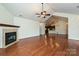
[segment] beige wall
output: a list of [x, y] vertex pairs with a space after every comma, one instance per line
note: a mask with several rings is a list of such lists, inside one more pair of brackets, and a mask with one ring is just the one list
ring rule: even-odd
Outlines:
[[66, 13], [55, 12], [54, 15], [65, 17], [69, 18], [68, 19], [68, 39], [79, 40], [79, 15]]
[[55, 21], [55, 24], [52, 25], [55, 25], [55, 31], [51, 30], [48, 32], [50, 33], [63, 34], [67, 34], [67, 28], [68, 30], [67, 25], [67, 18], [62, 18], [64, 19], [58, 19], [56, 23]]

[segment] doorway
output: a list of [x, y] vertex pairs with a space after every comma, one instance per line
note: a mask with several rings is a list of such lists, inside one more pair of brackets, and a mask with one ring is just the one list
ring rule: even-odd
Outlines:
[[55, 16], [53, 16], [49, 19], [47, 23], [48, 27], [51, 27], [49, 28], [48, 28], [49, 36], [51, 34], [55, 35], [66, 36], [64, 37], [68, 38], [68, 18], [67, 17], [63, 17], [54, 15]]

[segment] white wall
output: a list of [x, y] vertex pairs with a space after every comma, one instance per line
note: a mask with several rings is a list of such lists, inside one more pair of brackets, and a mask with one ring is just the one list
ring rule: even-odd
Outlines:
[[40, 34], [43, 35], [45, 34], [45, 23], [40, 23]]
[[49, 33], [62, 34], [67, 34], [67, 29], [66, 24], [67, 22], [63, 20], [59, 19], [61, 20], [58, 20], [55, 24], [55, 31], [51, 30], [49, 30]]
[[2, 36], [3, 32], [3, 31], [1, 27], [0, 28], [0, 48], [2, 48], [2, 46], [3, 40], [2, 42], [3, 38], [3, 34]]
[[8, 10], [3, 6], [0, 4], [0, 23], [11, 24], [13, 23], [13, 18], [12, 14], [10, 14]]
[[68, 38], [70, 39], [79, 40], [79, 15], [70, 14], [66, 13], [61, 13], [57, 12], [55, 13], [54, 14], [54, 15], [63, 16], [64, 17], [68, 17]]
[[40, 24], [39, 26], [40, 23], [39, 22], [28, 19], [26, 19], [18, 17], [14, 17], [14, 24], [20, 26], [20, 27], [18, 31], [18, 39], [26, 38], [29, 37], [36, 36], [40, 35], [39, 31], [40, 33], [40, 26], [39, 28]]

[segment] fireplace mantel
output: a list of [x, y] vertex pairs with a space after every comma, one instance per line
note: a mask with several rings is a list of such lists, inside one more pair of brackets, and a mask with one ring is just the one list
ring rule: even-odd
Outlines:
[[13, 25], [5, 24], [0, 24], [1, 27], [12, 27], [19, 28], [20, 26]]
[[[12, 45], [19, 41], [18, 38], [18, 34], [17, 36], [19, 27], [20, 26], [6, 24], [0, 24], [0, 48], [7, 48], [7, 47]], [[5, 37], [6, 33], [14, 33], [12, 32], [16, 32], [17, 39], [15, 40], [17, 41], [14, 41], [11, 43], [7, 45], [5, 45], [5, 43], [6, 37], [5, 39], [6, 35]]]

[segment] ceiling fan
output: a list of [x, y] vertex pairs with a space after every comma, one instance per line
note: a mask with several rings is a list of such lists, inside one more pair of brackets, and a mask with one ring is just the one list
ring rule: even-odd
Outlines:
[[42, 12], [38, 13], [36, 13], [37, 17], [47, 18], [46, 17], [46, 16], [50, 16], [50, 14], [49, 14], [44, 10], [44, 6], [42, 2], [41, 5], [42, 3]]

